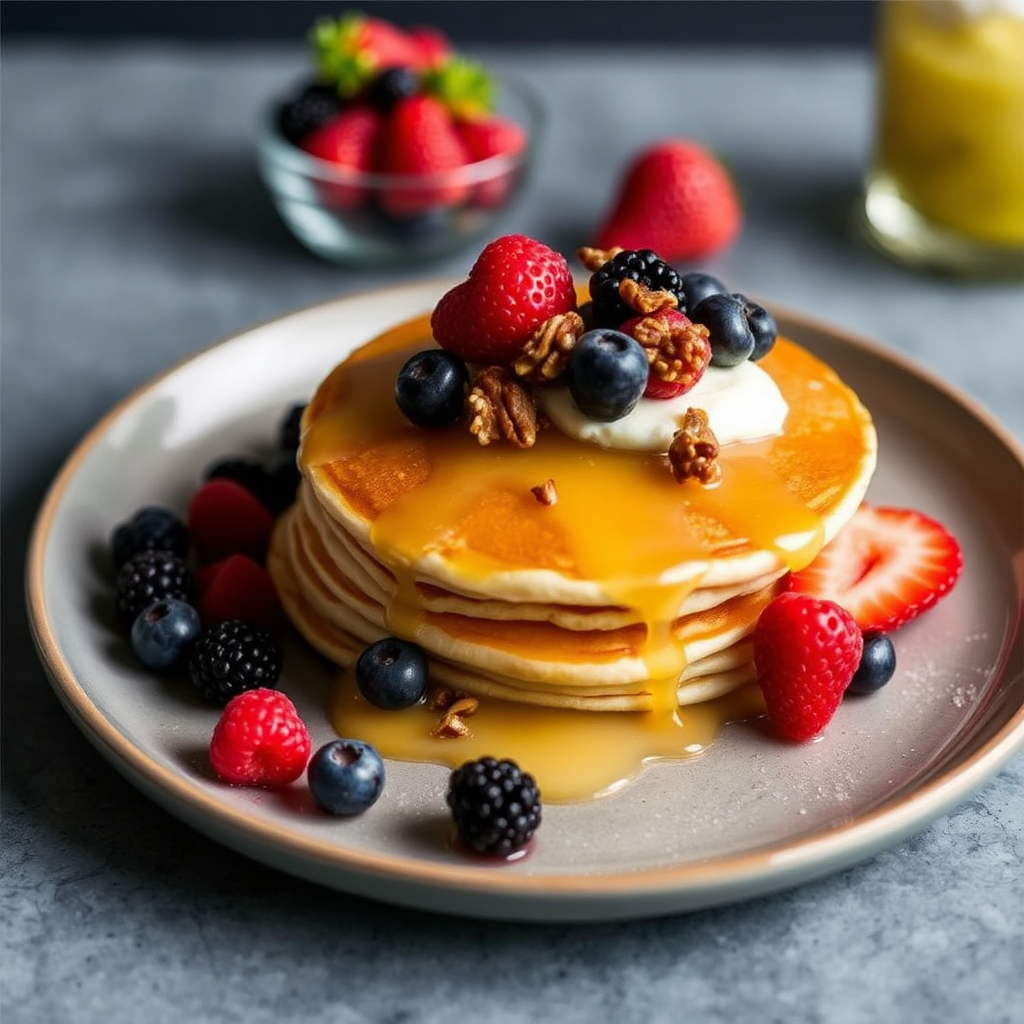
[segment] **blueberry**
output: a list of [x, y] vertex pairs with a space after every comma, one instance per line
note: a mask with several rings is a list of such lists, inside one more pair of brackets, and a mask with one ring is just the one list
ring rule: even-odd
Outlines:
[[440, 427], [450, 425], [460, 419], [463, 413], [465, 394], [469, 378], [465, 364], [459, 357], [440, 349], [430, 349], [415, 354], [404, 365], [398, 375], [395, 387], [395, 399], [402, 413], [414, 424], [424, 427]]
[[267, 465], [265, 489], [262, 500], [276, 517], [295, 502], [297, 488], [301, 479], [301, 473], [297, 464], [295, 452], [282, 451], [272, 458]]
[[894, 647], [889, 637], [883, 634], [865, 634], [862, 658], [847, 691], [856, 694], [870, 694], [878, 690], [891, 680], [894, 674], [896, 666], [896, 656]]
[[301, 434], [301, 420], [307, 405], [303, 403], [296, 403], [290, 407], [281, 421], [278, 428], [278, 445], [281, 451], [288, 452], [293, 454], [297, 453], [299, 447]]
[[575, 403], [584, 414], [596, 420], [608, 422], [623, 418], [635, 407], [646, 387], [648, 376], [648, 360], [643, 348], [634, 338], [615, 330], [600, 328], [583, 334], [573, 348], [568, 369], [570, 390]]
[[356, 662], [355, 675], [357, 686], [364, 697], [373, 705], [388, 710], [399, 710], [413, 706], [421, 700], [426, 692], [428, 680], [428, 662], [420, 646], [391, 636], [376, 642], [364, 650]]
[[372, 806], [380, 796], [385, 782], [385, 767], [380, 754], [371, 746], [361, 741], [348, 739], [339, 739], [327, 743], [315, 752], [308, 765], [307, 775], [310, 791], [320, 807], [329, 813], [344, 816], [360, 814]]
[[188, 551], [189, 539], [187, 528], [175, 514], [166, 508], [155, 506], [146, 506], [136, 511], [130, 520], [117, 525], [112, 534], [110, 545], [114, 563], [118, 569], [134, 555], [147, 550], [167, 551], [184, 558]]
[[171, 671], [185, 661], [203, 629], [198, 612], [192, 606], [181, 600], [167, 598], [155, 602], [139, 613], [131, 628], [131, 639], [133, 650], [141, 662], [149, 668], [162, 672]]
[[755, 339], [743, 311], [745, 300], [734, 295], [724, 294], [714, 294], [699, 302], [690, 315], [691, 320], [708, 328], [712, 350], [711, 364], [724, 367], [736, 366], [751, 357], [755, 346]]
[[416, 96], [420, 91], [420, 80], [416, 72], [409, 67], [397, 66], [384, 69], [373, 80], [368, 87], [366, 93], [366, 101], [382, 113], [386, 114], [390, 112], [398, 101]]
[[717, 277], [701, 272], [692, 272], [681, 276], [682, 289], [686, 304], [686, 309], [692, 310], [704, 299], [711, 295], [726, 293], [728, 289]]
[[743, 313], [754, 339], [754, 347], [749, 359], [756, 362], [767, 355], [774, 345], [777, 338], [777, 326], [773, 316], [765, 309], [742, 295], [736, 293], [735, 298], [743, 302]]

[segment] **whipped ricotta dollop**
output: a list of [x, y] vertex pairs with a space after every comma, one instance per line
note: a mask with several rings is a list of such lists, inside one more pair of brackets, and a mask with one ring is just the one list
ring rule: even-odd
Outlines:
[[667, 452], [688, 408], [697, 406], [706, 412], [710, 426], [720, 445], [749, 441], [780, 434], [789, 408], [773, 379], [755, 363], [745, 362], [730, 368], [709, 366], [697, 384], [687, 392], [674, 398], [662, 400], [643, 398], [628, 415], [612, 422], [590, 420], [575, 404], [567, 387], [553, 386], [538, 389], [540, 407], [556, 427], [576, 439], [612, 449], [657, 452]]

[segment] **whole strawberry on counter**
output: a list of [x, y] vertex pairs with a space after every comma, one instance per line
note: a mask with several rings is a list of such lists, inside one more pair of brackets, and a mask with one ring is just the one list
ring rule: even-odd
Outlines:
[[690, 140], [670, 139], [658, 143], [639, 153], [626, 170], [612, 209], [596, 233], [594, 244], [600, 248], [651, 249], [668, 261], [709, 257], [727, 248], [738, 235], [742, 221], [742, 211], [733, 183], [720, 163], [705, 148]]

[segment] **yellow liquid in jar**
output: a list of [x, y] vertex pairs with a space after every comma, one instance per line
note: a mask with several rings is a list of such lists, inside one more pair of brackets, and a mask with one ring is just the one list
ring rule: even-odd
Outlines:
[[964, 237], [995, 245], [1024, 247], [1024, 18], [995, 8], [970, 19], [950, 8], [945, 19], [934, 14], [934, 5], [908, 0], [892, 0], [884, 6], [880, 50], [880, 73], [878, 170], [891, 177], [903, 198], [923, 217]]

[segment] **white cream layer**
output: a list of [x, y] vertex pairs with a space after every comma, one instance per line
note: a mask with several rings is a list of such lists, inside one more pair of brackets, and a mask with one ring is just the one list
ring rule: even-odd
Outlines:
[[757, 365], [748, 361], [729, 368], [709, 366], [700, 380], [691, 390], [675, 398], [664, 400], [642, 398], [634, 410], [621, 419], [609, 423], [590, 420], [574, 403], [567, 387], [551, 386], [537, 389], [540, 407], [555, 426], [576, 439], [613, 449], [666, 453], [688, 407], [702, 408], [708, 416], [710, 426], [720, 445], [752, 440], [781, 434], [788, 407], [773, 379]]

